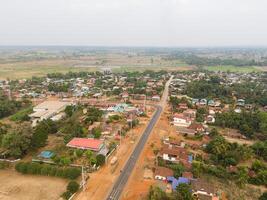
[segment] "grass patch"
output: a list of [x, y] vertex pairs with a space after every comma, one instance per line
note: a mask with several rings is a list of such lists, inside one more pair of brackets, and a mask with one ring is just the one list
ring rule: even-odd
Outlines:
[[239, 72], [244, 73], [257, 72], [261, 71], [260, 69], [256, 68], [253, 66], [241, 66], [243, 67], [235, 66], [207, 66], [203, 68], [209, 71], [213, 71], [230, 72]]
[[33, 109], [31, 105], [30, 107], [26, 108], [23, 109], [19, 111], [11, 116], [10, 115], [10, 120], [13, 121], [27, 121], [29, 120], [29, 116], [27, 116], [33, 112]]

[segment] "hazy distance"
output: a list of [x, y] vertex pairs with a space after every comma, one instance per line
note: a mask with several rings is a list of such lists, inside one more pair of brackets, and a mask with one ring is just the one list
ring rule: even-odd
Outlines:
[[222, 46], [267, 46], [267, 0], [23, 0], [1, 0], [0, 13], [0, 45], [89, 45], [112, 46]]

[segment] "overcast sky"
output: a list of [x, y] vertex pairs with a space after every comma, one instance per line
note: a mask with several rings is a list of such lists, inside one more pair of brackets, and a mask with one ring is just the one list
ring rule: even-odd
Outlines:
[[0, 0], [0, 45], [90, 45], [113, 46], [206, 46], [267, 45], [267, 0]]

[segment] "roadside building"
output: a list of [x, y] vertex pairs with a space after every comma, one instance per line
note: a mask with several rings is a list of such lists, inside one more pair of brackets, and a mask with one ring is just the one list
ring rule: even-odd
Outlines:
[[65, 146], [78, 149], [89, 150], [91, 150], [95, 152], [98, 152], [105, 147], [104, 141], [103, 140], [88, 138], [74, 138]]
[[164, 167], [157, 166], [155, 170], [155, 179], [157, 180], [161, 180], [165, 181], [166, 180], [168, 176], [173, 176], [174, 173], [173, 172], [171, 169]]
[[192, 183], [193, 192], [193, 196], [199, 199], [200, 200], [219, 200], [218, 196], [216, 195], [216, 191], [213, 185], [204, 181], [200, 179], [196, 179], [198, 180], [193, 180]]
[[180, 113], [176, 113], [173, 117], [173, 122], [172, 122], [174, 126], [186, 127], [190, 126], [190, 125], [192, 122], [193, 121], [189, 118], [185, 116], [183, 115], [185, 114]]

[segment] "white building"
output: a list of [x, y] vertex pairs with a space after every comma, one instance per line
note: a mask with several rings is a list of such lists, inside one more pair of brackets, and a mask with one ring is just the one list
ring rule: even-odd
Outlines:
[[178, 113], [180, 114], [175, 114], [173, 118], [173, 125], [183, 127], [187, 127], [191, 125], [192, 121], [191, 119], [184, 116], [185, 115]]
[[33, 108], [34, 113], [30, 114], [29, 116], [31, 117], [32, 121], [32, 126], [36, 126], [37, 123], [43, 120], [50, 119], [58, 120], [62, 118], [59, 117], [62, 116], [63, 117], [64, 115], [60, 115], [60, 112], [64, 111], [65, 107], [70, 104], [69, 102], [55, 101], [46, 101], [38, 105]]

